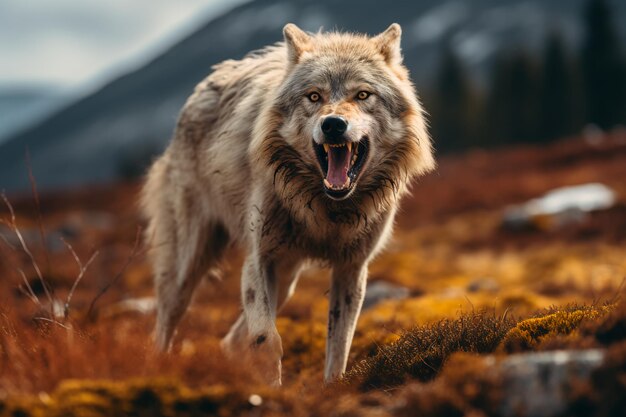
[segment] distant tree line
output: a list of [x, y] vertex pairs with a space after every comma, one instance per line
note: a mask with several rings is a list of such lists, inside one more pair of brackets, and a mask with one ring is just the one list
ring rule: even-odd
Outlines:
[[501, 51], [495, 59], [486, 88], [478, 89], [469, 77], [462, 63], [449, 42], [445, 43], [434, 89], [427, 98], [431, 117], [432, 133], [439, 151], [458, 151], [473, 147], [491, 147], [519, 143], [542, 143], [578, 133], [587, 125], [594, 125], [606, 131], [617, 125], [626, 123], [626, 61], [617, 29], [612, 19], [610, 7], [606, 0], [590, 0], [584, 10], [585, 34], [581, 49], [575, 53], [570, 52], [559, 32], [554, 30], [548, 34], [541, 56], [534, 56], [525, 50]]

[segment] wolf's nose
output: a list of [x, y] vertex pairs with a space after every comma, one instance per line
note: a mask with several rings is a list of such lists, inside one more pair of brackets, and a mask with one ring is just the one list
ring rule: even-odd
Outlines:
[[346, 121], [343, 117], [335, 116], [326, 117], [322, 123], [321, 129], [325, 136], [329, 139], [336, 139], [344, 133], [347, 129], [348, 125]]

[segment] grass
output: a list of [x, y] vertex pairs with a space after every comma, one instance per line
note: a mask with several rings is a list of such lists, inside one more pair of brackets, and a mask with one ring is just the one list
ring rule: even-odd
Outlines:
[[303, 275], [295, 295], [278, 317], [277, 326], [284, 342], [283, 389], [273, 390], [252, 383], [244, 370], [224, 359], [218, 343], [240, 312], [238, 276], [243, 254], [230, 250], [221, 282], [203, 282], [179, 330], [171, 356], [154, 353], [151, 341], [155, 315], [122, 308], [124, 302], [153, 295], [151, 273], [136, 235], [141, 224], [135, 209], [136, 183], [42, 195], [40, 199], [12, 198], [12, 208], [0, 209], [0, 332], [0, 416], [95, 416], [114, 415], [144, 416], [249, 415], [280, 416], [413, 416], [484, 416], [498, 415], [499, 381], [493, 376], [493, 361], [514, 353], [558, 349], [603, 348], [608, 352], [607, 361], [587, 382], [580, 382], [568, 396], [568, 415], [608, 416], [624, 409], [626, 306], [618, 299], [626, 273], [624, 252], [626, 213], [623, 196], [615, 210], [591, 215], [587, 223], [560, 230], [508, 233], [499, 224], [502, 207], [543, 193], [551, 187], [598, 180], [613, 186], [621, 196], [626, 195], [624, 153], [616, 153], [617, 142], [587, 159], [587, 145], [578, 142], [544, 149], [473, 154], [442, 161], [439, 175], [426, 178], [415, 189], [415, 196], [404, 204], [395, 237], [385, 253], [371, 265], [371, 277], [408, 287], [410, 298], [384, 302], [361, 314], [350, 355], [348, 373], [342, 382], [325, 388], [322, 384], [326, 323], [328, 276], [318, 269]]
[[408, 379], [416, 379], [422, 381], [428, 381], [434, 378], [441, 370], [446, 360], [453, 352], [492, 353], [500, 342], [514, 325], [514, 321], [504, 316], [498, 316], [484, 311], [464, 314], [455, 319], [444, 319], [428, 325], [416, 327], [406, 332], [394, 343], [381, 347], [374, 357], [363, 360], [352, 368], [345, 377], [347, 381], [358, 383], [363, 389], [387, 388], [402, 384]]
[[[574, 415], [607, 416], [624, 406], [622, 393], [626, 392], [626, 336], [623, 325], [626, 321], [626, 304], [621, 303], [615, 308], [608, 306], [567, 306], [562, 309], [554, 308], [534, 317], [518, 321], [485, 311], [463, 314], [454, 320], [448, 319], [409, 330], [396, 341], [380, 347], [378, 352], [352, 368], [340, 385], [311, 389], [301, 386], [276, 390], [244, 383], [244, 374], [235, 375], [232, 368], [224, 366], [220, 353], [204, 346], [202, 360], [210, 361], [209, 368], [222, 373], [190, 387], [174, 377], [166, 377], [166, 357], [141, 359], [146, 351], [131, 358], [140, 367], [148, 362], [158, 364], [153, 375], [121, 380], [113, 374], [109, 380], [88, 380], [84, 374], [75, 380], [63, 378], [54, 389], [29, 396], [16, 396], [0, 402], [0, 416], [94, 416], [123, 415], [164, 417], [173, 416], [202, 416], [206, 415], [237, 416], [259, 407], [267, 415], [278, 415], [288, 409], [295, 416], [305, 416], [307, 407], [314, 405], [321, 414], [341, 403], [345, 413], [362, 413], [374, 403], [394, 410], [394, 415], [409, 415], [418, 408], [424, 416], [465, 416], [468, 412], [495, 413], [500, 392], [499, 381], [483, 355], [499, 351], [515, 329], [542, 328], [532, 336], [548, 340], [576, 332], [576, 336], [568, 339], [568, 348], [608, 346], [608, 358], [605, 364], [593, 374], [591, 382], [583, 382], [569, 395], [568, 403]], [[54, 362], [57, 367], [67, 366], [84, 368], [100, 362], [110, 365], [122, 358], [83, 356], [73, 349], [81, 348], [92, 354], [104, 349], [89, 350], [89, 342], [61, 343], [54, 329], [40, 329], [40, 338], [48, 338], [47, 346], [56, 345], [71, 349], [66, 352], [29, 351], [31, 369], [40, 370]], [[8, 327], [3, 314], [2, 337], [3, 355], [8, 353], [17, 364], [20, 357], [5, 350], [8, 338], [15, 337], [16, 329]], [[133, 351], [134, 346], [125, 346], [124, 357]], [[105, 346], [108, 353], [115, 352], [115, 347]], [[45, 363], [31, 361], [39, 355]], [[52, 375], [39, 374], [40, 378], [51, 379]], [[40, 341], [31, 341], [33, 346], [45, 344]], [[378, 396], [395, 390], [393, 396]], [[533, 350], [539, 344], [531, 344], [528, 349]], [[193, 354], [192, 366], [199, 357]], [[590, 414], [581, 414], [580, 406]], [[176, 367], [182, 366], [178, 357]], [[392, 403], [402, 406], [393, 408]]]

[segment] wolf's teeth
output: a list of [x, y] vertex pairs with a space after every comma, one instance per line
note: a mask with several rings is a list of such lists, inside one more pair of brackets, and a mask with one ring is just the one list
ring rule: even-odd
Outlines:
[[351, 152], [352, 147], [352, 143], [350, 142], [349, 142], [346, 144], [349, 152]]
[[323, 146], [326, 153], [330, 152], [329, 151], [329, 145], [325, 143], [324, 142]]
[[350, 177], [348, 177], [345, 182], [344, 184], [340, 185], [331, 184], [325, 177], [323, 181], [323, 182], [326, 187], [327, 188], [333, 190], [341, 190], [345, 189], [350, 186], [351, 182], [351, 181]]

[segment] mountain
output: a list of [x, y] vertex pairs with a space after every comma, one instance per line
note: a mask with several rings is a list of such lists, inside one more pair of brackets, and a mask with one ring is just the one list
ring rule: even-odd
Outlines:
[[0, 86], [0, 143], [20, 129], [32, 124], [44, 117], [62, 101], [64, 97], [58, 90], [51, 87], [29, 86], [12, 87], [4, 86]]
[[[30, 151], [33, 171], [40, 187], [47, 188], [106, 181], [124, 175], [132, 175], [141, 170], [152, 155], [162, 149], [170, 138], [180, 108], [195, 85], [210, 71], [211, 65], [228, 58], [239, 58], [249, 51], [280, 40], [282, 27], [287, 22], [293, 22], [310, 31], [337, 28], [374, 34], [384, 30], [392, 21], [403, 25], [403, 47], [406, 63], [410, 68], [419, 90], [428, 91], [444, 38], [449, 40], [477, 79], [482, 79], [494, 53], [502, 48], [514, 48], [519, 45], [536, 50], [541, 46], [548, 30], [557, 27], [572, 46], [578, 44], [582, 36], [581, 10], [586, 0], [459, 0], [443, 2], [436, 0], [382, 2], [375, 0], [257, 0], [242, 5], [207, 23], [142, 67], [122, 76], [89, 95], [76, 101], [45, 120], [13, 136], [0, 146], [0, 189], [19, 190], [28, 186], [28, 178], [24, 163], [25, 149]], [[614, 1], [614, 13], [626, 21], [626, 3]]]

